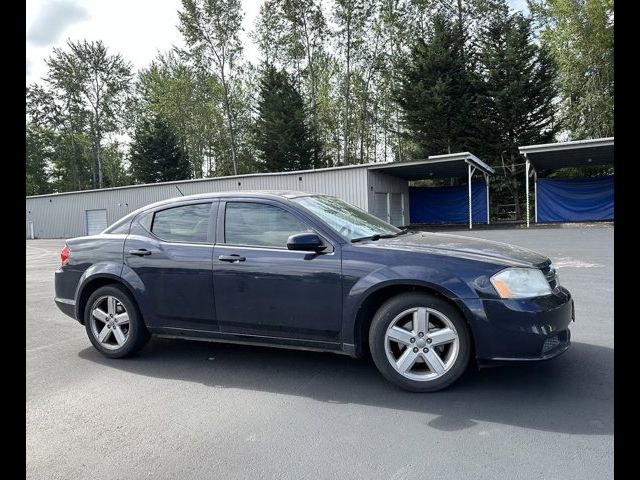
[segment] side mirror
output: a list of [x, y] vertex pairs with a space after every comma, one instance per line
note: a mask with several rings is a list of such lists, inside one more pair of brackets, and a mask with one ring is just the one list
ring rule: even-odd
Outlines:
[[296, 234], [290, 236], [287, 241], [287, 247], [289, 250], [308, 251], [319, 252], [328, 248], [323, 243], [320, 237], [314, 233], [302, 233]]

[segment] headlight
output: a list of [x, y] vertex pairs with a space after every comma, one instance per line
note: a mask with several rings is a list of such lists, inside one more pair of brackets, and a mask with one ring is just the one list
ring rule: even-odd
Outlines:
[[491, 279], [492, 284], [501, 298], [510, 299], [528, 298], [549, 295], [552, 291], [550, 286], [541, 270], [530, 268], [507, 268], [494, 275]]

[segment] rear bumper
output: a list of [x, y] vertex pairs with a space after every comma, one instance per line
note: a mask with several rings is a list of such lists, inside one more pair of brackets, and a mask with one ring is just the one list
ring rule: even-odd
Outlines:
[[72, 318], [76, 319], [75, 314], [75, 301], [73, 300], [61, 298], [56, 297], [54, 300], [58, 308], [66, 315]]
[[58, 308], [66, 315], [77, 320], [75, 308], [76, 304], [75, 299], [75, 293], [79, 278], [83, 272], [79, 272], [62, 267], [56, 271], [54, 276], [55, 296], [54, 300]]
[[569, 348], [571, 335], [569, 328], [570, 323], [575, 320], [574, 302], [568, 290], [560, 287], [554, 295], [539, 298], [522, 300], [482, 300], [484, 318], [477, 318], [472, 326], [476, 342], [477, 361], [480, 366], [490, 366], [514, 363], [518, 364], [539, 362], [559, 356]]

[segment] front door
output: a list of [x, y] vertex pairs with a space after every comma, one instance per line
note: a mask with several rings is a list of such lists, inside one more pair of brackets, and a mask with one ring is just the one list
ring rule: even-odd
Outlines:
[[307, 219], [287, 206], [266, 200], [236, 201], [220, 203], [217, 244], [214, 249], [214, 286], [217, 318], [221, 332], [283, 338], [294, 338], [338, 343], [342, 324], [341, 263], [339, 246], [329, 244], [326, 253], [317, 253], [287, 250], [286, 241], [290, 235], [315, 230]]
[[147, 323], [153, 327], [216, 331], [212, 270], [213, 246], [213, 214], [218, 204], [209, 202], [191, 203], [150, 212], [134, 220], [124, 246], [125, 264], [132, 269], [142, 284], [141, 293]]

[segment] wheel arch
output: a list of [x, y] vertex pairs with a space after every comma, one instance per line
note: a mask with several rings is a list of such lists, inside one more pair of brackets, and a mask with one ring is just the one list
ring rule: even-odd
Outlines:
[[368, 335], [373, 318], [378, 309], [389, 299], [402, 293], [421, 292], [433, 295], [444, 300], [461, 314], [468, 326], [472, 341], [472, 359], [475, 355], [475, 338], [470, 320], [472, 314], [464, 304], [455, 294], [439, 286], [423, 282], [406, 282], [402, 283], [393, 283], [380, 286], [370, 291], [360, 303], [355, 316], [353, 328], [353, 340], [356, 352], [356, 356], [360, 357], [369, 353]]
[[79, 322], [84, 325], [84, 311], [89, 297], [99, 288], [109, 285], [117, 285], [123, 287], [130, 295], [134, 300], [136, 308], [139, 310], [139, 308], [136, 296], [132, 288], [124, 281], [119, 277], [107, 274], [99, 274], [91, 277], [81, 284], [76, 295], [76, 317]]

